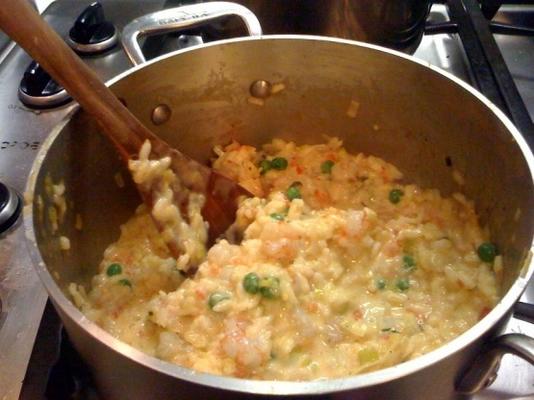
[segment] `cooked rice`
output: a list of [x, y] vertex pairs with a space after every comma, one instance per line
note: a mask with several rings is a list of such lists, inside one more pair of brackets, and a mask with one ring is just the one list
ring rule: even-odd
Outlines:
[[[109, 246], [88, 293], [73, 284], [70, 289], [76, 303], [86, 315], [116, 337], [149, 354], [199, 371], [257, 379], [302, 380], [346, 376], [387, 367], [422, 355], [449, 341], [475, 324], [497, 301], [496, 278], [491, 264], [480, 260], [475, 249], [488, 240], [488, 234], [479, 226], [473, 203], [460, 194], [444, 199], [437, 190], [424, 190], [412, 184], [401, 184], [402, 173], [381, 158], [345, 152], [340, 140], [334, 138], [323, 144], [302, 146], [276, 139], [259, 149], [235, 143], [218, 150], [214, 168], [237, 180], [258, 196], [244, 201], [239, 208], [233, 229], [244, 238], [239, 245], [223, 239], [210, 248], [204, 261], [193, 278], [183, 278], [145, 206], [140, 206], [134, 216], [122, 226], [120, 239]], [[283, 156], [288, 162], [287, 168], [260, 173], [260, 162]], [[245, 290], [244, 278], [254, 272], [264, 285], [258, 294]], [[296, 182], [302, 198], [288, 199], [287, 190]], [[109, 275], [108, 269], [112, 263], [121, 263], [121, 273]], [[392, 189], [403, 193], [396, 204], [389, 199]], [[494, 264], [501, 270], [503, 261], [497, 256]], [[330, 171], [321, 167], [328, 159], [331, 165]]]

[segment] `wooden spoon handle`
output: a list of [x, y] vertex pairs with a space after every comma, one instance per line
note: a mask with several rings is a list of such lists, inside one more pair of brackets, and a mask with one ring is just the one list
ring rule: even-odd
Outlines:
[[143, 142], [147, 139], [158, 141], [154, 135], [137, 120], [103, 83], [93, 71], [85, 65], [50, 26], [46, 24], [26, 0], [1, 0], [0, 13], [0, 28], [23, 48], [49, 73], [54, 80], [63, 86], [66, 90], [86, 111], [90, 113], [99, 124], [101, 128], [116, 145], [122, 157], [126, 160], [138, 152]]

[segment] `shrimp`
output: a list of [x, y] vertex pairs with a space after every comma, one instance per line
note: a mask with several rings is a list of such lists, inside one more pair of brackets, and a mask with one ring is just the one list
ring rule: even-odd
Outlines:
[[394, 257], [400, 255], [401, 251], [401, 247], [398, 240], [396, 238], [392, 238], [394, 239], [389, 240], [384, 244], [383, 249], [384, 254], [389, 257]]
[[264, 229], [260, 235], [262, 242], [262, 246], [261, 246], [263, 253], [270, 257], [274, 258], [281, 261], [286, 261], [293, 260], [296, 256], [302, 245], [301, 241], [301, 237], [299, 233], [287, 224], [282, 224], [271, 223]]
[[270, 354], [272, 345], [271, 340], [271, 332], [269, 328], [271, 317], [265, 317], [257, 319], [251, 324], [249, 320], [239, 317], [228, 319], [225, 323], [225, 333], [220, 343], [223, 353], [234, 359], [242, 371], [246, 369], [251, 370], [258, 367], [270, 359]]

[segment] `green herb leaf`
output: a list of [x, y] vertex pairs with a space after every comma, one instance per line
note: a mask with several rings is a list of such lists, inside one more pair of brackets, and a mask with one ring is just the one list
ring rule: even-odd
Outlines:
[[131, 284], [130, 280], [126, 279], [122, 279], [118, 281], [119, 284], [123, 286], [126, 286], [132, 288], [132, 284]]
[[283, 221], [285, 217], [285, 214], [281, 213], [273, 213], [269, 215], [271, 218], [279, 221]]

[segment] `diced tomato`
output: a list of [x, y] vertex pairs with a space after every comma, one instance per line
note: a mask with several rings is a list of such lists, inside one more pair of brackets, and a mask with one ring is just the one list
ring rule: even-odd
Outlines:
[[318, 309], [318, 307], [316, 303], [312, 302], [310, 304], [309, 302], [306, 306], [308, 310], [308, 311], [312, 312], [316, 312]]
[[330, 152], [326, 154], [326, 159], [335, 162], [339, 161], [338, 160], [337, 153], [333, 152]]
[[329, 195], [327, 192], [316, 189], [314, 193], [315, 196], [318, 201], [322, 204], [328, 204], [330, 201], [331, 200]]

